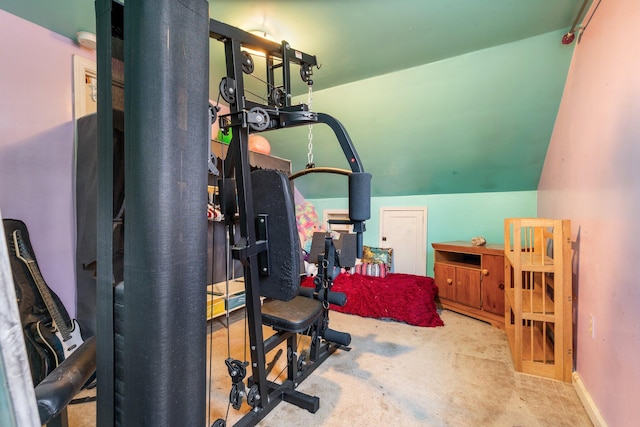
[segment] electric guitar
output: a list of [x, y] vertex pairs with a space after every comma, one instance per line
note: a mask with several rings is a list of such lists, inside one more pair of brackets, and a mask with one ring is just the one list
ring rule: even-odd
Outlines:
[[34, 258], [29, 251], [22, 237], [19, 229], [12, 233], [16, 255], [27, 267], [52, 319], [51, 329], [41, 321], [37, 322], [36, 326], [36, 330], [40, 338], [54, 356], [55, 360], [56, 367], [83, 343], [78, 325], [75, 319], [71, 319], [71, 328], [68, 327], [41, 274]]

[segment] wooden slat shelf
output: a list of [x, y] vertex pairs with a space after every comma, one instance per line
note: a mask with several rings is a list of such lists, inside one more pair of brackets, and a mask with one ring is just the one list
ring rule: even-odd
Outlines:
[[233, 295], [241, 292], [245, 292], [245, 286], [243, 278], [229, 280], [229, 287], [227, 292], [226, 282], [221, 282], [207, 286], [207, 292], [216, 295]]
[[[521, 298], [522, 317], [526, 319], [552, 321], [555, 310], [553, 301], [547, 296], [545, 299], [544, 307], [547, 311], [543, 311], [543, 305], [541, 292], [537, 291], [531, 292], [528, 290], [523, 290]], [[510, 306], [515, 306], [515, 289], [506, 289], [506, 297]], [[550, 318], [538, 317], [534, 318], [530, 316], [532, 314], [538, 314], [550, 316]]]
[[535, 327], [523, 326], [522, 329], [523, 338], [522, 355], [522, 360], [547, 364], [554, 364], [554, 344], [547, 336], [545, 341], [543, 337], [542, 331]]
[[[521, 268], [528, 271], [539, 272], [547, 272], [552, 273], [555, 267], [553, 261], [550, 257], [539, 254], [535, 254], [525, 252], [521, 253], [520, 260], [520, 264]], [[512, 265], [515, 265], [514, 253], [512, 251], [504, 254]]]
[[530, 219], [511, 218], [505, 220], [505, 328], [516, 371], [547, 377], [570, 382], [573, 368], [573, 337], [572, 316], [571, 225], [569, 220]]
[[522, 309], [523, 315], [530, 313], [553, 315], [555, 312], [555, 307], [554, 302], [547, 294], [543, 297], [541, 289], [537, 288], [532, 291], [528, 289], [522, 290]]

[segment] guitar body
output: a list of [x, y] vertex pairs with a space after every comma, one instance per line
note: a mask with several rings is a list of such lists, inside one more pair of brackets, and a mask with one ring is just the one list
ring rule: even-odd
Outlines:
[[39, 321], [36, 323], [31, 325], [31, 329], [37, 343], [46, 350], [52, 360], [52, 367], [54, 368], [60, 364], [65, 358], [63, 348], [59, 339], [52, 330], [50, 324], [48, 325], [43, 321]]
[[36, 325], [34, 332], [37, 337], [36, 341], [47, 348], [49, 352], [53, 355], [55, 366], [57, 366], [78, 348], [83, 342], [77, 322], [74, 318], [71, 323], [70, 333], [66, 341], [61, 333], [50, 324], [46, 324], [40, 320]]
[[[34, 386], [40, 382], [83, 342], [80, 333], [80, 329], [76, 321], [71, 319], [59, 298], [46, 284], [41, 276], [32, 250], [26, 225], [21, 220], [3, 219], [6, 240], [10, 255], [10, 261], [20, 316], [23, 328], [26, 347]], [[57, 323], [61, 323], [65, 333], [66, 341], [57, 327]], [[20, 254], [20, 250], [27, 250], [28, 256], [25, 263], [24, 253]], [[15, 242], [16, 230], [19, 241]], [[51, 307], [55, 312], [53, 316], [50, 310]], [[54, 316], [59, 322], [53, 321]], [[20, 243], [16, 249], [16, 243]]]

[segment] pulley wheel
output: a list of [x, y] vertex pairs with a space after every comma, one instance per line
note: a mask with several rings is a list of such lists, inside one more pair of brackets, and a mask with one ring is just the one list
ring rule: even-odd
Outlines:
[[216, 106], [210, 103], [209, 106], [209, 111], [211, 119], [211, 122], [214, 123], [216, 122], [217, 118], [218, 111], [220, 110], [220, 107], [216, 105]]
[[312, 71], [312, 67], [307, 64], [302, 63], [300, 69], [300, 75], [301, 79], [305, 82], [309, 82], [313, 73]]
[[233, 408], [237, 410], [241, 407], [242, 403], [244, 384], [242, 383], [237, 383], [232, 385], [229, 397], [229, 401]]
[[242, 66], [241, 64], [242, 71], [246, 74], [251, 74], [254, 70], [254, 62], [252, 57], [249, 52], [245, 51], [241, 51], [242, 57]]
[[219, 91], [222, 97], [226, 102], [230, 104], [234, 104], [236, 100], [235, 82], [227, 77], [223, 77], [221, 81], [219, 87]]
[[280, 88], [273, 88], [270, 95], [271, 100], [273, 105], [277, 107], [284, 107], [285, 105], [285, 95], [284, 91]]
[[253, 108], [248, 111], [252, 116], [249, 122], [249, 126], [254, 130], [258, 131], [262, 131], [267, 129], [270, 123], [270, 119], [267, 111], [262, 108], [258, 107]]
[[255, 407], [260, 399], [259, 390], [257, 384], [254, 384], [250, 389], [247, 395], [247, 402], [251, 407]]
[[212, 425], [211, 427], [226, 427], [226, 421], [223, 419], [217, 419]]

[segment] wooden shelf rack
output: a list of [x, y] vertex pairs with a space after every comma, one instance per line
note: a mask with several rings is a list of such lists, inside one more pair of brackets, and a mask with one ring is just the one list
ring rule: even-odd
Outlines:
[[569, 220], [561, 220], [530, 218], [509, 218], [504, 221], [505, 233], [505, 326], [516, 371], [570, 382], [573, 368], [572, 285], [571, 274], [571, 225]]

